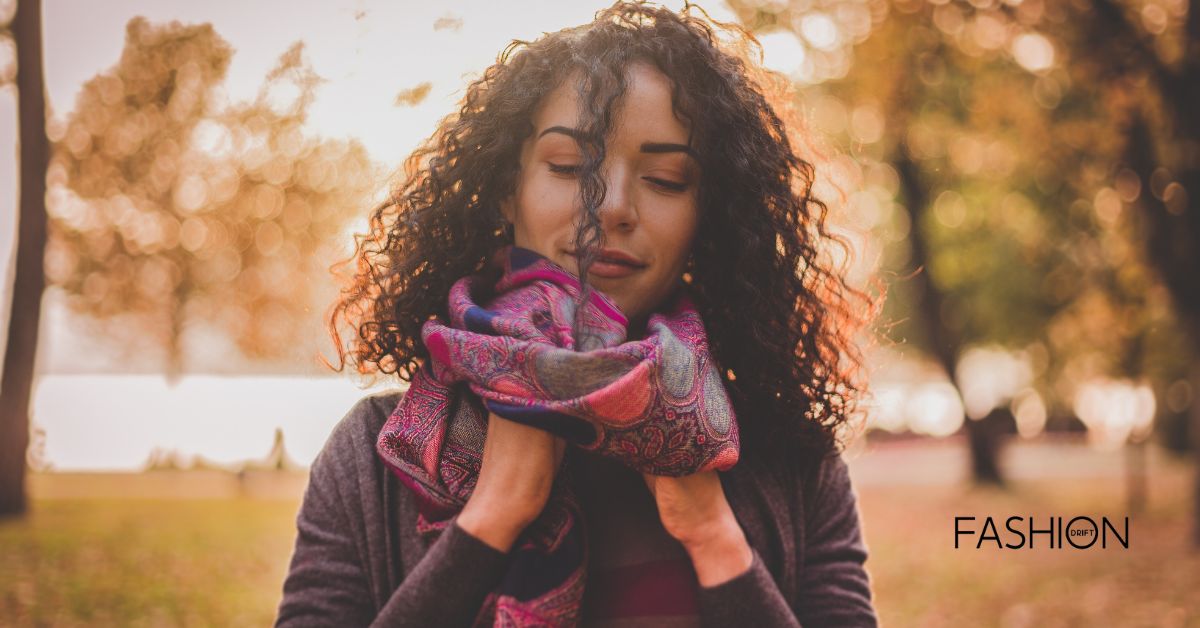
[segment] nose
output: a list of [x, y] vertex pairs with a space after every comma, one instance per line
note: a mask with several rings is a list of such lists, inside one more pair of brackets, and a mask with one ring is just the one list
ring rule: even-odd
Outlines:
[[638, 221], [637, 210], [633, 201], [633, 191], [632, 178], [629, 169], [618, 165], [611, 165], [606, 168], [604, 173], [606, 188], [605, 196], [598, 210], [601, 225], [606, 232], [630, 231], [635, 227]]

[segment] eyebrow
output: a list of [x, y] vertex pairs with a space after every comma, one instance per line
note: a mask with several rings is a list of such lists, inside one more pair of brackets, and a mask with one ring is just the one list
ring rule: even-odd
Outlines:
[[[697, 161], [700, 161], [699, 155], [692, 147], [682, 144], [674, 143], [652, 142], [645, 142], [640, 147], [640, 151], [644, 153], [658, 154], [663, 153], [681, 152], [685, 153]], [[563, 126], [551, 126], [542, 131], [538, 136], [537, 140], [550, 133], [559, 133], [570, 137], [574, 139], [578, 142], [582, 143], [582, 132], [577, 129], [570, 128]]]

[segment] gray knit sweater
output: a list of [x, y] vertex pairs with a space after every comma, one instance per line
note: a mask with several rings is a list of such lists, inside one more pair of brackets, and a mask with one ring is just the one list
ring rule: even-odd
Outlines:
[[[356, 404], [335, 428], [311, 467], [309, 483], [297, 518], [297, 538], [275, 626], [469, 626], [485, 597], [501, 580], [509, 557], [453, 524], [430, 544], [416, 532], [416, 510], [410, 494], [381, 462], [374, 448], [378, 433], [404, 393], [397, 391], [368, 396]], [[720, 475], [725, 494], [753, 549], [753, 563], [746, 573], [714, 587], [697, 589], [702, 624], [714, 626], [876, 626], [869, 577], [863, 566], [868, 554], [861, 536], [855, 493], [840, 455], [814, 462], [798, 461], [784, 470], [770, 470], [744, 458], [733, 469]]]

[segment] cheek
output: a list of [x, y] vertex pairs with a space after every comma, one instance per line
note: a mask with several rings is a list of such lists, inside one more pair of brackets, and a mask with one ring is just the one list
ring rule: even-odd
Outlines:
[[570, 227], [573, 217], [573, 204], [576, 192], [573, 188], [535, 177], [523, 189], [520, 198], [519, 219], [526, 223], [524, 228], [531, 234], [546, 234]]
[[683, 210], [666, 215], [660, 220], [656, 220], [653, 224], [656, 246], [665, 265], [673, 269], [685, 265], [690, 251], [690, 246], [697, 228], [697, 221], [696, 212], [692, 209]]

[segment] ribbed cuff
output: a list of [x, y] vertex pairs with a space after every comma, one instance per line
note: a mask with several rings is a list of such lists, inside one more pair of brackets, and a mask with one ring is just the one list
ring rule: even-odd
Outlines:
[[459, 527], [456, 518], [442, 533], [378, 615], [372, 626], [393, 626], [470, 625], [487, 595], [500, 583], [507, 567], [509, 555], [494, 548]]
[[472, 560], [482, 561], [481, 566], [486, 572], [488, 566], [503, 567], [507, 561], [509, 554], [498, 550], [459, 526], [455, 517], [442, 535], [446, 538], [447, 546], [444, 551], [451, 554], [461, 554], [473, 556]]
[[751, 625], [756, 626], [797, 626], [795, 617], [779, 590], [757, 551], [752, 548], [753, 561], [746, 571], [723, 583], [710, 587], [698, 587], [698, 603], [703, 626], [715, 626]]

